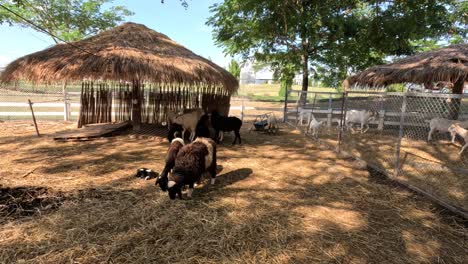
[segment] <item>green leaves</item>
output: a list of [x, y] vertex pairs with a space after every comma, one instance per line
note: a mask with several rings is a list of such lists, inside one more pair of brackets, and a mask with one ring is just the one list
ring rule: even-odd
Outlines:
[[231, 60], [230, 64], [228, 66], [228, 70], [235, 78], [239, 80], [240, 76], [241, 69], [237, 61], [235, 60]]
[[[123, 6], [114, 6], [104, 9], [103, 5], [111, 3], [111, 0], [37, 0], [33, 1], [27, 0], [21, 0], [14, 3], [7, 1], [1, 1], [5, 6], [27, 19], [51, 33], [66, 41], [76, 41], [98, 32], [115, 26], [129, 16], [134, 14], [128, 10]], [[30, 27], [37, 29], [17, 16], [1, 8], [0, 13], [0, 23], [8, 23], [11, 25], [20, 25], [26, 27]], [[58, 40], [52, 37], [56, 43]]]
[[328, 83], [338, 84], [349, 73], [383, 62], [385, 57], [411, 54], [421, 49], [421, 40], [431, 40], [448, 39], [461, 42], [467, 31], [467, 4], [453, 0], [414, 0], [410, 1], [342, 0], [321, 1], [317, 0], [226, 0], [222, 3], [213, 5], [210, 10], [212, 14], [207, 23], [214, 29], [213, 34], [216, 43], [223, 48], [225, 53], [231, 55], [239, 55], [244, 59], [255, 58], [262, 61], [270, 62], [281, 67], [292, 64], [297, 70], [306, 56], [310, 58], [306, 68], [312, 68]]

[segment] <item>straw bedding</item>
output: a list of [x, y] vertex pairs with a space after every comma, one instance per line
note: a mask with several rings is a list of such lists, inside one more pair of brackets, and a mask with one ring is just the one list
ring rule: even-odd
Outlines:
[[[319, 147], [303, 138], [298, 132], [283, 128], [279, 136], [243, 132], [243, 146], [220, 146], [219, 153], [220, 172], [215, 186], [203, 185], [195, 190], [193, 200], [169, 201], [167, 194], [159, 192], [153, 183], [134, 178], [133, 174], [137, 168], [144, 166], [158, 170], [162, 169], [167, 145], [163, 138], [151, 140], [122, 136], [85, 142], [58, 143], [46, 138], [36, 139], [28, 126], [6, 122], [0, 129], [0, 151], [5, 154], [0, 161], [0, 184], [7, 188], [25, 187], [32, 188], [43, 187], [52, 193], [61, 191], [66, 199], [55, 209], [38, 214], [12, 219], [0, 224], [0, 262], [53, 263], [75, 262], [80, 263], [345, 263], [419, 263], [423, 262], [468, 263], [467, 245], [468, 231], [460, 220], [441, 213], [439, 209], [421, 198], [390, 185], [379, 176], [366, 170], [357, 169], [351, 161], [338, 158], [334, 152]], [[40, 123], [45, 134], [64, 128], [62, 123]], [[23, 172], [35, 168], [34, 172], [25, 177]]]

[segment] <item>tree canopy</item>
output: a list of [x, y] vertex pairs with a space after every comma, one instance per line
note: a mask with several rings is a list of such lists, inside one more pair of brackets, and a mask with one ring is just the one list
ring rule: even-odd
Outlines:
[[213, 5], [210, 9], [212, 14], [207, 23], [214, 28], [214, 38], [217, 44], [223, 47], [225, 52], [230, 55], [240, 55], [245, 59], [254, 57], [259, 60], [274, 61], [278, 65], [286, 65], [290, 68], [301, 68], [303, 75], [302, 90], [307, 90], [309, 72], [311, 68], [318, 73], [327, 73], [325, 81], [335, 85], [345, 77], [349, 72], [356, 71], [381, 62], [388, 56], [396, 56], [414, 53], [418, 49], [414, 41], [418, 40], [447, 38], [460, 33], [463, 23], [455, 13], [460, 10], [457, 6], [458, 1], [450, 0], [415, 0], [411, 1], [353, 0], [332, 0], [328, 1], [308, 0], [226, 0], [222, 3]]
[[[113, 0], [37, 0], [33, 1], [23, 0], [17, 0], [15, 1], [0, 1], [0, 3], [17, 14], [65, 41], [75, 41], [115, 26], [133, 13], [123, 6], [111, 6], [105, 9], [104, 6], [110, 4]], [[0, 7], [0, 23], [7, 23], [11, 25], [19, 25], [25, 27], [30, 27], [41, 32], [42, 31], [16, 15]], [[57, 43], [58, 39], [51, 36], [53, 40]]]

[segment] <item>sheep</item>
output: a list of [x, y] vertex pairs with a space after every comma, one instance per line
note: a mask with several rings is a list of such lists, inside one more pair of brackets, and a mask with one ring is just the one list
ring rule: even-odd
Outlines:
[[183, 139], [181, 138], [176, 138], [172, 140], [167, 152], [165, 162], [165, 166], [159, 177], [156, 180], [155, 185], [159, 185], [162, 191], [167, 191], [168, 175], [168, 174], [173, 168], [175, 164], [176, 157], [181, 148], [185, 145]]
[[463, 128], [457, 123], [454, 124], [452, 124], [448, 129], [452, 136], [452, 143], [454, 143], [455, 136], [457, 135], [457, 134], [463, 138], [465, 143], [459, 153], [460, 156], [467, 147], [468, 147], [468, 130], [467, 130]]
[[174, 119], [174, 122], [183, 126], [182, 138], [184, 138], [185, 134], [186, 131], [189, 130], [191, 134], [190, 135], [190, 141], [193, 141], [195, 137], [197, 124], [203, 114], [203, 110], [201, 109], [193, 109], [192, 111], [179, 115]]
[[[456, 123], [459, 123], [461, 128], [468, 128], [468, 121], [449, 120], [444, 118], [434, 118], [429, 121], [430, 130], [428, 136], [428, 141], [432, 141], [432, 135], [436, 130], [440, 133], [450, 132], [448, 130], [450, 126]], [[454, 134], [452, 134], [452, 142], [454, 142], [455, 138]]]
[[181, 200], [182, 198], [182, 189], [185, 185], [189, 185], [189, 189], [187, 193], [187, 197], [191, 198], [193, 191], [194, 185], [196, 182], [200, 182], [202, 175], [207, 171], [211, 177], [211, 184], [215, 184], [216, 170], [217, 165], [216, 158], [216, 144], [212, 139], [199, 137], [194, 142], [181, 148], [175, 160], [175, 164], [169, 176], [167, 186], [170, 200], [176, 199], [177, 194]]
[[[345, 122], [345, 127], [350, 129], [353, 130], [353, 126], [351, 125], [350, 127], [349, 123], [360, 123], [361, 127], [361, 133], [366, 133], [369, 128], [369, 122], [373, 120], [375, 120], [376, 113], [374, 111], [362, 110], [351, 110], [347, 112]], [[364, 131], [364, 126], [368, 127]]]
[[215, 110], [214, 110], [211, 115], [211, 123], [213, 127], [215, 130], [215, 139], [218, 144], [219, 142], [219, 135], [220, 131], [225, 132], [227, 132], [234, 131], [235, 135], [235, 140], [234, 138], [233, 146], [236, 142], [238, 138], [239, 140], [239, 144], [241, 144], [240, 129], [242, 125], [242, 121], [239, 118], [235, 117], [226, 117], [222, 116]]
[[318, 138], [318, 131], [320, 127], [324, 122], [325, 121], [317, 121], [313, 115], [312, 114], [312, 119], [309, 124], [307, 131], [307, 133], [311, 130], [313, 131], [311, 135], [317, 138]]

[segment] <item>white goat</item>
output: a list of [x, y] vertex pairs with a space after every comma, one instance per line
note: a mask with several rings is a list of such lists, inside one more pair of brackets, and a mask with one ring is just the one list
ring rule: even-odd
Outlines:
[[[437, 132], [442, 133], [449, 132], [449, 130], [448, 130], [450, 126], [456, 123], [459, 123], [460, 127], [464, 128], [468, 128], [468, 121], [449, 120], [444, 118], [434, 118], [429, 121], [430, 126], [430, 130], [428, 136], [428, 141], [432, 141], [432, 135], [435, 131], [439, 131]], [[451, 133], [452, 137], [452, 142], [454, 142], [455, 138], [455, 134]]]
[[452, 124], [448, 129], [452, 136], [452, 143], [454, 143], [455, 136], [457, 135], [457, 134], [463, 138], [465, 143], [460, 152], [459, 153], [460, 156], [467, 147], [468, 147], [468, 130], [467, 130], [463, 128], [457, 123], [454, 124]]
[[[366, 110], [351, 110], [346, 113], [345, 127], [350, 129], [354, 132], [353, 125], [350, 126], [349, 123], [356, 124], [354, 123], [359, 123], [361, 127], [361, 133], [366, 133], [369, 128], [369, 122], [375, 120], [375, 112]], [[366, 126], [366, 128], [364, 131], [364, 126]]]
[[174, 118], [173, 123], [179, 124], [183, 127], [182, 138], [184, 138], [185, 134], [185, 133], [188, 129], [191, 132], [190, 137], [190, 141], [193, 141], [196, 133], [196, 130], [197, 124], [203, 114], [204, 114], [202, 109], [195, 109], [190, 112], [185, 113], [177, 116]]
[[300, 107], [299, 107], [298, 111], [299, 111], [298, 121], [297, 124], [300, 124], [302, 127], [304, 119], [308, 118], [307, 119], [307, 123], [305, 124], [309, 124], [311, 119], [312, 113], [312, 109], [304, 109]]
[[307, 133], [311, 131], [309, 130], [312, 130], [312, 136], [318, 138], [318, 131], [320, 127], [324, 122], [325, 121], [317, 121], [313, 115], [312, 114], [312, 119], [309, 124], [307, 131]]
[[268, 116], [267, 120], [267, 124], [266, 128], [269, 133], [275, 133], [277, 132], [279, 128], [277, 120], [274, 114], [272, 114]]

